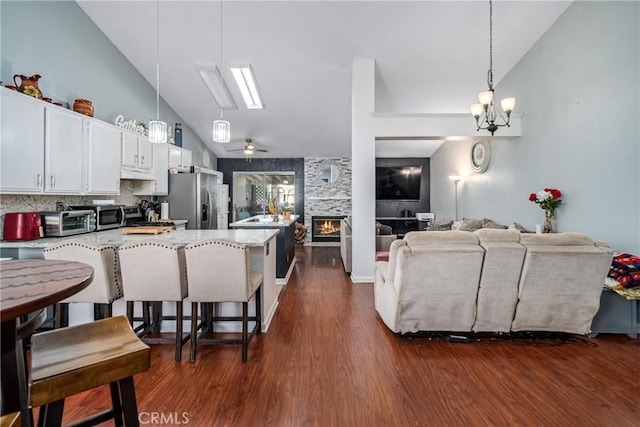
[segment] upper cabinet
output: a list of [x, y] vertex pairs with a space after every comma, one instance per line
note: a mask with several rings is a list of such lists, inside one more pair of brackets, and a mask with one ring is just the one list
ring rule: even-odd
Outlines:
[[175, 169], [181, 171], [188, 171], [193, 164], [192, 159], [192, 152], [189, 150], [178, 146], [170, 145], [169, 150], [169, 169]]
[[154, 163], [151, 173], [157, 179], [153, 181], [142, 180], [144, 181], [137, 181], [134, 190], [134, 195], [160, 196], [164, 196], [168, 195], [168, 176], [169, 148], [170, 144], [152, 144]]
[[153, 169], [153, 145], [149, 140], [147, 136], [137, 134], [126, 131], [122, 131], [122, 166], [136, 169], [149, 170]]
[[11, 90], [2, 89], [1, 108], [1, 135], [0, 146], [1, 152], [0, 192], [8, 194], [119, 194], [120, 158], [120, 130], [105, 123]]
[[7, 193], [41, 193], [44, 189], [44, 164], [45, 148], [44, 131], [45, 104], [18, 93], [13, 93], [7, 89], [2, 89], [1, 108], [1, 146], [0, 191]]
[[120, 190], [121, 146], [121, 130], [114, 126], [100, 121], [87, 118], [85, 121], [85, 127], [88, 144], [87, 145], [87, 159], [85, 163], [87, 165], [86, 184], [86, 194], [119, 194]]
[[82, 116], [74, 112], [57, 107], [45, 107], [45, 184], [44, 191], [48, 193], [65, 194], [80, 194], [82, 190], [82, 178], [83, 122]]
[[4, 193], [23, 194], [31, 193], [66, 194], [80, 194], [82, 190], [82, 163], [83, 137], [82, 116], [64, 109], [10, 90], [2, 89], [2, 138], [0, 142], [2, 153], [0, 191]]

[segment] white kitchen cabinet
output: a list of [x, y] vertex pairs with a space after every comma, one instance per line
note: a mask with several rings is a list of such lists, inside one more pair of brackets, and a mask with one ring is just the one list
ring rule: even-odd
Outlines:
[[134, 195], [153, 196], [164, 196], [168, 195], [168, 180], [169, 144], [152, 144], [153, 156], [153, 168], [151, 172], [157, 179], [156, 181], [137, 181], [134, 190]]
[[82, 190], [82, 173], [83, 133], [82, 116], [74, 112], [64, 109], [7, 89], [2, 89], [1, 113], [2, 121], [2, 138], [0, 145], [2, 151], [0, 192], [11, 194], [80, 194]]
[[39, 193], [43, 192], [44, 172], [44, 128], [45, 104], [28, 96], [3, 88], [0, 105], [1, 115], [1, 137], [0, 146], [1, 152], [0, 191], [4, 193]]
[[71, 111], [62, 108], [46, 107], [45, 112], [45, 184], [44, 189], [46, 193], [67, 194], [80, 194], [82, 190], [82, 176], [83, 122], [82, 116]]
[[127, 131], [122, 131], [122, 166], [136, 169], [149, 170], [153, 169], [153, 144], [149, 141], [147, 136], [134, 134]]
[[86, 158], [86, 181], [85, 194], [99, 194], [103, 195], [120, 193], [121, 144], [121, 129], [107, 123], [95, 119], [85, 118]]
[[169, 150], [169, 169], [176, 169], [182, 171], [186, 171], [193, 165], [192, 158], [192, 151], [178, 146], [170, 145]]

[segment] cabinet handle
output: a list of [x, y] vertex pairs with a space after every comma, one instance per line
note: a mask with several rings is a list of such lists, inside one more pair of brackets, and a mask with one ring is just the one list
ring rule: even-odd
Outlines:
[[51, 178], [51, 187], [54, 188], [55, 188], [55, 177], [52, 173]]
[[42, 176], [39, 172], [37, 175], [37, 187], [40, 188], [42, 187]]
[[141, 165], [144, 165], [145, 161], [144, 156], [145, 155], [141, 156]]
[[134, 163], [137, 164], [138, 162], [138, 154], [134, 155]]

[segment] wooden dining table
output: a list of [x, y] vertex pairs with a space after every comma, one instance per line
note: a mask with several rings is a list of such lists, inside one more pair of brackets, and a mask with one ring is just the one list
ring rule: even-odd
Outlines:
[[4, 261], [0, 262], [0, 304], [1, 338], [0, 413], [2, 415], [20, 411], [20, 381], [18, 357], [22, 357], [16, 346], [17, 337], [16, 330], [19, 318], [54, 304], [80, 291], [89, 285], [93, 279], [93, 267], [80, 262], [57, 260], [26, 259]]

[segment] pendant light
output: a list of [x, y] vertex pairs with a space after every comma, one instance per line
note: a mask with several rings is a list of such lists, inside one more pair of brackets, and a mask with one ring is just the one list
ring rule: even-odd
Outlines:
[[[213, 141], [220, 143], [228, 143], [230, 140], [230, 123], [223, 119], [223, 107], [220, 105], [220, 119], [213, 122]], [[222, 67], [223, 57], [223, 6], [223, 2], [220, 0], [220, 62], [219, 66], [220, 74], [220, 86], [223, 87]]]
[[[487, 77], [488, 89], [487, 91], [480, 92], [478, 96], [479, 102], [471, 105], [471, 111], [476, 121], [478, 131], [482, 129], [488, 130], [492, 136], [499, 127], [510, 126], [510, 116], [515, 104], [515, 98], [505, 98], [501, 100], [501, 105], [502, 109], [506, 114], [506, 118], [494, 104], [494, 95], [492, 65], [492, 1], [489, 0], [489, 48], [489, 68]], [[503, 124], [496, 123], [498, 116], [503, 120]]]
[[160, 38], [159, 34], [160, 30], [159, 7], [159, 0], [157, 0], [156, 10], [157, 26], [157, 41], [156, 64], [156, 119], [149, 122], [149, 140], [153, 143], [167, 143], [167, 124], [159, 119], [159, 69], [160, 47]]

